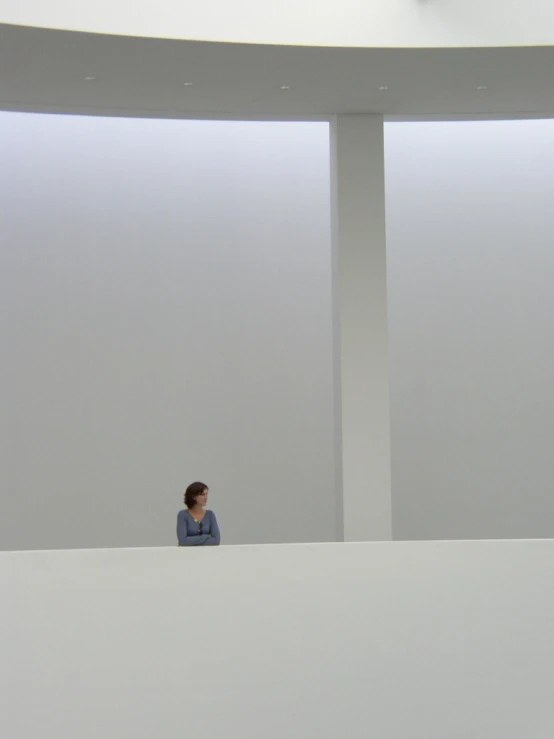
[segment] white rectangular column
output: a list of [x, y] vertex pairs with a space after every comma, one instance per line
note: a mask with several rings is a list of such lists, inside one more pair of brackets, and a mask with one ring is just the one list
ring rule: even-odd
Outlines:
[[342, 515], [345, 541], [387, 540], [392, 538], [387, 302], [383, 119], [381, 115], [338, 115], [331, 123], [331, 165], [334, 268], [334, 292], [336, 327], [336, 350], [340, 360], [340, 407], [337, 401], [337, 427], [340, 419], [342, 442]]

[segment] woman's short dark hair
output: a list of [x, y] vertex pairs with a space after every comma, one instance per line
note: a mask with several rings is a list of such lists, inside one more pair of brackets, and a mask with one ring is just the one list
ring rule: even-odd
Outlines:
[[184, 502], [187, 508], [192, 508], [196, 502], [196, 498], [204, 493], [204, 491], [208, 490], [208, 486], [201, 482], [194, 482], [188, 486], [185, 492], [184, 498]]

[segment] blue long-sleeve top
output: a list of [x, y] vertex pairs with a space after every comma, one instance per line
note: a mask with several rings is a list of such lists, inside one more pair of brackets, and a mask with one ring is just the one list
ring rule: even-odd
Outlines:
[[215, 514], [211, 510], [207, 510], [201, 521], [197, 522], [187, 509], [179, 511], [177, 518], [177, 536], [179, 546], [216, 546], [220, 544], [220, 532]]

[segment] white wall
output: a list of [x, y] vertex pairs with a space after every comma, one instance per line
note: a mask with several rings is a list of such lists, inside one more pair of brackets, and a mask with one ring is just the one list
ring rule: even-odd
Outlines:
[[549, 45], [554, 43], [554, 7], [551, 0], [527, 0], [524, 4], [516, 0], [367, 0], [292, 0], [279, 4], [257, 0], [187, 0], [117, 0], [98, 0], [86, 3], [71, 3], [66, 0], [27, 0], [23, 3], [12, 0], [3, 0], [0, 10], [0, 22], [91, 32], [150, 37], [160, 37], [232, 42], [332, 46], [418, 47], [515, 46]]
[[167, 739], [178, 736], [205, 736], [235, 739], [334, 739], [339, 736], [355, 739], [550, 739], [554, 734], [554, 590], [554, 541], [392, 543], [238, 547], [203, 550], [159, 549], [0, 553], [0, 581], [3, 595], [0, 734], [4, 737], [55, 739]]
[[551, 453], [554, 448], [554, 249], [554, 120], [387, 124], [385, 128], [392, 446], [393, 537], [403, 539], [437, 538], [554, 537], [554, 476]]
[[328, 124], [158, 121], [8, 114], [0, 114], [1, 173], [0, 284], [2, 327], [0, 542], [1, 549], [163, 545], [175, 542], [175, 518], [186, 484], [198, 478], [211, 486], [211, 505], [219, 516], [225, 543], [335, 540], [337, 519], [334, 489], [333, 382]]
[[334, 294], [339, 326], [335, 341], [340, 354], [340, 370], [335, 371], [340, 381], [342, 471], [342, 501], [345, 541], [388, 540], [392, 539], [390, 431], [387, 310], [387, 294], [384, 171], [383, 117], [370, 115], [340, 115], [333, 119], [331, 127], [331, 159], [333, 252], [336, 257]]

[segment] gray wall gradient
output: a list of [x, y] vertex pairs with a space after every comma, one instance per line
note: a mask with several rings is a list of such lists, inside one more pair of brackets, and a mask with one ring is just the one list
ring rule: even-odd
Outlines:
[[[0, 114], [1, 148], [0, 292], [2, 329], [0, 549], [158, 545], [174, 543], [174, 517], [187, 481], [206, 478], [228, 543], [334, 540], [337, 534], [333, 447], [333, 371], [328, 141], [327, 124], [155, 121], [11, 114]], [[551, 458], [554, 445], [554, 255], [554, 173], [554, 121], [491, 121], [458, 123], [387, 123], [385, 129], [392, 442], [393, 537], [399, 539], [554, 537]]]
[[0, 549], [167, 545], [175, 543], [175, 518], [186, 483], [199, 478], [211, 486], [211, 505], [218, 515], [225, 543], [320, 541], [336, 539], [333, 442], [333, 378], [328, 125], [324, 123], [269, 123], [143, 120], [0, 113], [1, 172], [0, 289], [2, 304], [2, 408]]
[[512, 538], [554, 537], [554, 248], [554, 121], [548, 120], [427, 123], [389, 123], [385, 130], [392, 443], [393, 535], [396, 539]]

